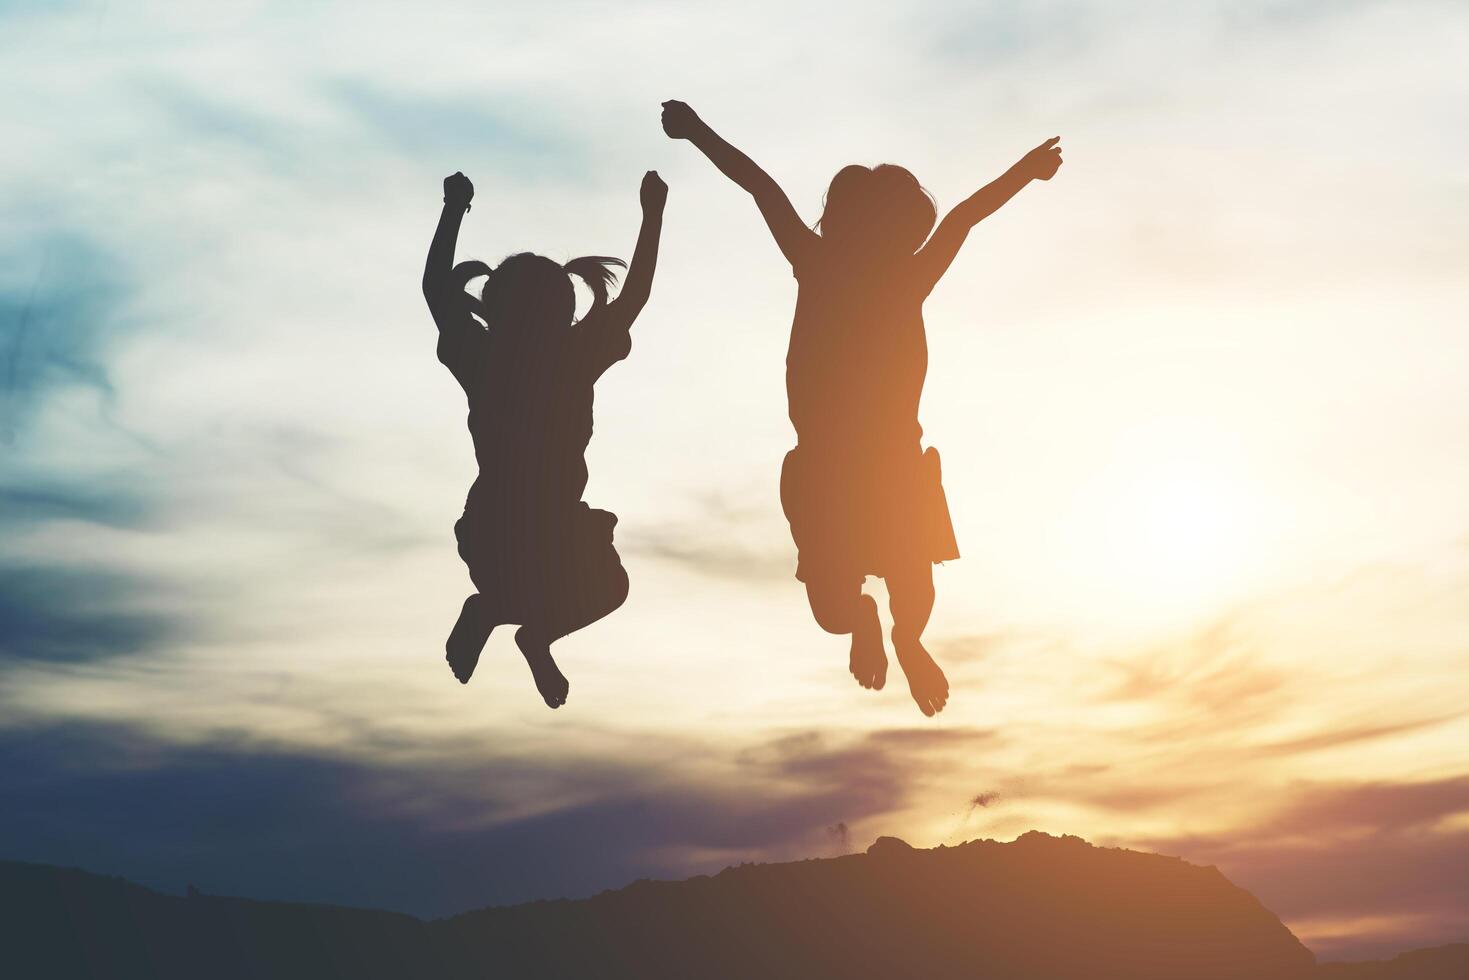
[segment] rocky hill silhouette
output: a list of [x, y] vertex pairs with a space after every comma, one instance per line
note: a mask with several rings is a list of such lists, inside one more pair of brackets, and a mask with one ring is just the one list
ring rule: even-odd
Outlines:
[[165, 895], [120, 879], [40, 865], [0, 863], [6, 974], [19, 977], [410, 978], [559, 977], [802, 978], [1098, 978], [1224, 980], [1433, 980], [1469, 977], [1469, 945], [1426, 950], [1378, 963], [1316, 965], [1312, 956], [1273, 914], [1216, 870], [1148, 853], [1095, 847], [1077, 838], [1030, 833], [1011, 843], [980, 841], [923, 851], [884, 837], [864, 854], [783, 864], [745, 865], [680, 882], [643, 881], [584, 900], [562, 900], [486, 909], [428, 923], [397, 913], [204, 896]]

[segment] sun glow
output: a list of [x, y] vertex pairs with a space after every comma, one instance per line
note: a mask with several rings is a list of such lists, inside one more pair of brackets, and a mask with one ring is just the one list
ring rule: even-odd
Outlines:
[[1166, 461], [1137, 475], [1135, 493], [1119, 503], [1116, 525], [1127, 534], [1118, 551], [1119, 558], [1133, 565], [1132, 573], [1167, 580], [1195, 581], [1217, 578], [1238, 564], [1248, 531], [1238, 507], [1238, 494], [1231, 495], [1233, 488], [1221, 486], [1216, 476], [1202, 472], [1195, 467]]
[[1126, 437], [1080, 503], [1082, 520], [1095, 529], [1090, 568], [1098, 593], [1121, 608], [1143, 606], [1154, 616], [1198, 615], [1232, 599], [1267, 557], [1263, 500], [1245, 465], [1219, 445], [1203, 445], [1196, 431], [1181, 432], [1149, 428]]

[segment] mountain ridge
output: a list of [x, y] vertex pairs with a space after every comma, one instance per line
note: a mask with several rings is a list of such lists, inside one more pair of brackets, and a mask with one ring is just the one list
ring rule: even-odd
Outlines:
[[119, 878], [51, 866], [0, 862], [0, 905], [8, 934], [6, 959], [49, 977], [355, 977], [751, 977], [1001, 977], [1012, 980], [1112, 977], [1209, 980], [1429, 980], [1469, 977], [1469, 945], [1418, 950], [1387, 961], [1316, 965], [1314, 957], [1267, 908], [1217, 870], [1170, 857], [1031, 832], [1009, 843], [983, 840], [919, 850], [895, 838], [880, 838], [865, 853], [772, 864], [744, 864], [678, 881], [644, 879], [582, 899], [558, 899], [479, 909], [432, 921], [390, 911], [201, 895], [171, 896]]

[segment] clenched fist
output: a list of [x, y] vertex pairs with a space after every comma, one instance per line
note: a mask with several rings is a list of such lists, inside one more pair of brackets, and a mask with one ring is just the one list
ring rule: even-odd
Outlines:
[[461, 172], [456, 172], [443, 180], [444, 197], [444, 203], [461, 207], [468, 209], [474, 195], [474, 188], [472, 182]]
[[666, 184], [655, 170], [646, 172], [642, 180], [640, 190], [640, 201], [644, 211], [662, 210], [666, 201], [668, 189]]
[[689, 139], [703, 123], [693, 109], [684, 102], [673, 100], [662, 103], [663, 109], [661, 119], [664, 131], [671, 139]]

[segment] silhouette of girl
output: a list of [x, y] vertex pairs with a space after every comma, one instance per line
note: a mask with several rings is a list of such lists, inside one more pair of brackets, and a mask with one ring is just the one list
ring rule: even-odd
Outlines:
[[1001, 176], [952, 210], [929, 238], [937, 215], [933, 201], [909, 171], [894, 165], [844, 167], [832, 179], [816, 231], [804, 224], [777, 183], [745, 155], [718, 136], [687, 104], [664, 102], [662, 124], [668, 137], [692, 141], [722, 173], [751, 194], [799, 284], [787, 361], [788, 406], [798, 445], [784, 458], [780, 496], [799, 554], [796, 577], [805, 584], [814, 619], [828, 633], [851, 635], [850, 671], [864, 688], [879, 689], [885, 685], [887, 662], [875, 601], [861, 591], [867, 574], [885, 578], [890, 598], [894, 650], [913, 697], [926, 716], [941, 711], [948, 697], [948, 681], [920, 642], [934, 603], [932, 564], [959, 557], [942, 485], [937, 451], [922, 449], [918, 409], [928, 363], [922, 304], [958, 252], [971, 227], [1004, 204], [1032, 179], [1049, 180], [1061, 163], [1058, 137], [1042, 143]]
[[[617, 610], [627, 598], [628, 580], [612, 541], [616, 516], [580, 501], [588, 478], [584, 455], [593, 430], [593, 388], [600, 375], [630, 352], [630, 328], [649, 297], [654, 274], [667, 187], [651, 170], [641, 185], [643, 222], [625, 284], [614, 302], [606, 298], [618, 259], [590, 255], [562, 264], [529, 252], [509, 256], [494, 270], [479, 261], [452, 265], [460, 225], [473, 197], [473, 184], [461, 172], [444, 179], [444, 208], [427, 259], [422, 289], [439, 331], [438, 357], [467, 393], [468, 423], [480, 471], [455, 529], [458, 548], [478, 592], [467, 598], [446, 645], [447, 659], [457, 679], [467, 684], [491, 631], [500, 624], [521, 624], [515, 638], [546, 704], [554, 709], [566, 701], [569, 686], [550, 654], [551, 643]], [[593, 292], [592, 307], [574, 323], [575, 293], [570, 275], [582, 278]], [[488, 277], [478, 299], [465, 290], [471, 279]]]

